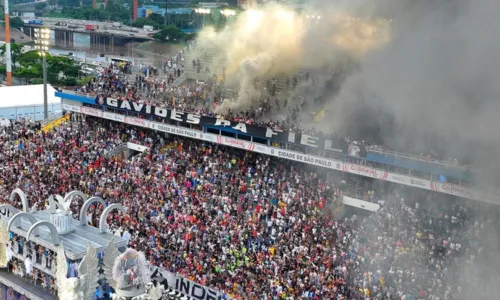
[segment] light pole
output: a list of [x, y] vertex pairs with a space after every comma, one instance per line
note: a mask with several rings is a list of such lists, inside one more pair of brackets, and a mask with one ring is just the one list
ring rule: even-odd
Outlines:
[[205, 16], [211, 13], [211, 10], [207, 8], [196, 8], [195, 11], [195, 13], [200, 14], [204, 15], [203, 16], [203, 28], [205, 25]]
[[225, 24], [227, 27], [227, 21], [228, 21], [230, 17], [232, 17], [236, 15], [236, 11], [231, 9], [225, 9], [220, 11], [221, 15], [223, 15], [225, 18]]
[[10, 45], [11, 41], [10, 32], [10, 25], [9, 6], [9, 2], [8, 0], [4, 0], [4, 4], [5, 22], [4, 26], [5, 28], [5, 44], [6, 66], [7, 80], [7, 84], [8, 86], [12, 86], [12, 68], [11, 49]]
[[35, 28], [35, 48], [39, 54], [42, 58], [43, 76], [44, 98], [44, 120], [48, 119], [48, 108], [47, 87], [47, 66], [46, 57], [48, 53], [49, 49], [50, 30], [47, 28]]
[[225, 10], [221, 10], [220, 12], [223, 16], [227, 17], [234, 16], [236, 15], [236, 11], [231, 9], [223, 9]]

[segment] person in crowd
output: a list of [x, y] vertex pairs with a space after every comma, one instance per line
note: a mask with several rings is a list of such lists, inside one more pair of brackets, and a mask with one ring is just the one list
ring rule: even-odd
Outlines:
[[[20, 188], [27, 194], [30, 204], [42, 209], [46, 207], [48, 196], [79, 190], [89, 195], [102, 197], [107, 204], [120, 203], [128, 208], [127, 213], [114, 212], [108, 220], [114, 233], [128, 239], [130, 246], [145, 253], [149, 262], [225, 293], [237, 299], [468, 299], [469, 290], [463, 288], [470, 279], [459, 274], [477, 274], [481, 279], [481, 291], [474, 291], [474, 299], [491, 299], [491, 284], [499, 278], [493, 254], [495, 244], [485, 242], [495, 224], [492, 213], [482, 221], [477, 209], [437, 195], [380, 184], [370, 179], [323, 171], [306, 165], [183, 138], [170, 137], [141, 128], [75, 114], [70, 122], [47, 132], [39, 132], [31, 123], [15, 122], [2, 130], [0, 138], [0, 194], [8, 196], [14, 188]], [[346, 214], [346, 218], [336, 216], [328, 207], [344, 195], [381, 204], [383, 209], [365, 220]], [[127, 159], [112, 151], [123, 142], [133, 142], [149, 147], [146, 152]], [[97, 224], [103, 207], [94, 204], [87, 217], [90, 223]], [[20, 208], [21, 202], [16, 199], [14, 205]]]

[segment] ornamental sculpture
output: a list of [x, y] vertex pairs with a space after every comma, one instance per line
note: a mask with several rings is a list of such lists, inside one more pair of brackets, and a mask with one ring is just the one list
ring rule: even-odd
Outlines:
[[64, 299], [85, 300], [92, 299], [96, 289], [98, 286], [99, 274], [98, 259], [96, 250], [90, 243], [86, 254], [78, 266], [78, 278], [67, 278], [68, 271], [68, 267], [63, 245], [59, 246], [57, 256], [57, 267], [56, 276], [59, 299]]
[[2, 219], [0, 219], [0, 268], [6, 268], [8, 265], [8, 263], [12, 257], [12, 250], [10, 249], [10, 245], [8, 245], [9, 236], [9, 232], [7, 227], [7, 223]]
[[[129, 248], [123, 253], [119, 252], [114, 245], [113, 241], [110, 241], [105, 251], [105, 254], [103, 260], [103, 266], [104, 274], [110, 286], [115, 290], [115, 294], [112, 295], [112, 299], [136, 299], [134, 300], [159, 299], [150, 296], [151, 292], [150, 289], [146, 295], [146, 286], [150, 286], [150, 273], [144, 253], [136, 251], [137, 250]], [[152, 292], [156, 294], [156, 290]]]

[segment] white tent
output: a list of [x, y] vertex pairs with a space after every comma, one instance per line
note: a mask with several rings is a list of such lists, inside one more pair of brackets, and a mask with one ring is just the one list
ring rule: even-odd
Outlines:
[[[13, 119], [24, 117], [30, 118], [36, 121], [43, 120], [43, 104], [44, 100], [43, 85], [27, 85], [23, 86], [8, 86], [0, 87], [0, 118]], [[49, 117], [53, 115], [61, 112], [61, 98], [55, 96], [56, 90], [51, 86], [47, 84], [47, 94]]]

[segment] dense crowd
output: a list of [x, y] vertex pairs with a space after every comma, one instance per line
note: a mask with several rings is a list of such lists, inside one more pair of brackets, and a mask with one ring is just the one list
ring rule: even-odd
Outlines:
[[[19, 187], [27, 194], [30, 204], [44, 209], [49, 196], [79, 190], [89, 195], [102, 197], [108, 203], [120, 202], [129, 209], [126, 214], [115, 212], [108, 219], [113, 231], [129, 239], [129, 246], [145, 252], [149, 262], [240, 299], [437, 299], [492, 299], [497, 286], [490, 284], [499, 280], [497, 263], [498, 235], [494, 230], [497, 222], [493, 208], [485, 215], [477, 207], [418, 190], [407, 190], [354, 176], [328, 172], [309, 166], [197, 141], [176, 138], [139, 128], [72, 114], [71, 122], [45, 133], [20, 123], [1, 129], [0, 146], [0, 194], [6, 198], [14, 188]], [[344, 195], [379, 203], [383, 208], [379, 213], [366, 219], [354, 216], [344, 207], [344, 218], [339, 219], [341, 211], [331, 209]], [[147, 146], [151, 150], [127, 160], [112, 156], [112, 149], [126, 140]], [[98, 204], [90, 209], [89, 220], [96, 225], [102, 208]]]
[[[352, 150], [348, 154], [363, 152], [364, 147], [370, 147], [379, 151], [385, 151], [383, 146], [362, 140], [357, 140], [351, 137], [342, 137], [335, 134], [324, 132], [310, 125], [314, 123], [314, 119], [320, 115], [326, 115], [327, 111], [320, 111], [317, 116], [302, 113], [311, 105], [305, 98], [292, 93], [286, 93], [289, 97], [280, 97], [276, 96], [277, 84], [277, 79], [255, 81], [253, 88], [263, 92], [255, 94], [259, 97], [253, 100], [253, 105], [248, 109], [237, 111], [229, 109], [224, 111], [219, 110], [225, 101], [234, 101], [239, 97], [238, 92], [225, 88], [224, 79], [214, 74], [211, 78], [204, 82], [185, 82], [178, 84], [174, 82], [180, 75], [183, 70], [184, 53], [182, 51], [167, 60], [165, 67], [168, 77], [158, 77], [153, 70], [143, 72], [139, 74], [128, 74], [121, 63], [112, 63], [99, 75], [83, 87], [76, 87], [75, 91], [95, 96], [109, 97], [184, 111], [254, 125], [264, 126], [277, 130], [287, 130], [304, 133], [309, 135], [337, 140], [347, 143]], [[415, 154], [423, 160], [434, 161], [441, 156], [433, 150]], [[285, 90], [293, 91], [298, 83], [297, 77], [289, 77], [281, 88]], [[315, 84], [315, 77], [308, 73], [301, 79]], [[446, 158], [446, 164], [458, 165], [459, 161], [455, 158]], [[195, 67], [201, 65], [198, 58], [192, 62]]]

